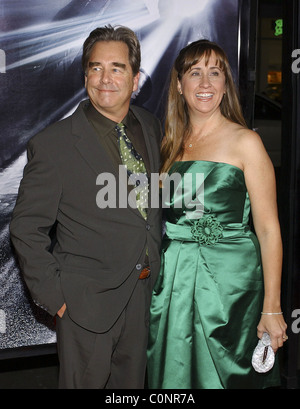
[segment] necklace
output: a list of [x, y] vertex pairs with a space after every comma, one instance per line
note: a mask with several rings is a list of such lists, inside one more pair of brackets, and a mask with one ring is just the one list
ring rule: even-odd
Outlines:
[[216, 128], [215, 126], [212, 130], [206, 133], [201, 135], [202, 136], [199, 136], [193, 140], [189, 143], [187, 145], [188, 148], [194, 148], [192, 147], [198, 143], [201, 138], [202, 140], [213, 132]]
[[190, 148], [190, 149], [199, 142], [200, 138], [202, 140], [214, 132], [220, 125], [219, 123], [217, 126], [213, 127], [210, 131], [205, 133], [201, 135], [197, 135], [194, 143], [194, 140], [191, 140], [190, 143], [187, 144], [186, 147]]

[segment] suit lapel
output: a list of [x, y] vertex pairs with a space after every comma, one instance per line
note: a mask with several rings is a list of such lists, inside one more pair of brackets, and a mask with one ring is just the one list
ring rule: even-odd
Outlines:
[[[134, 113], [134, 114], [140, 123], [141, 124], [144, 137], [146, 146], [148, 153], [150, 168], [150, 173], [152, 174], [157, 171], [155, 167], [154, 150], [154, 146], [156, 142], [155, 136], [153, 135], [153, 131], [152, 127], [149, 127], [140, 112], [135, 106], [131, 106], [131, 108]], [[150, 186], [150, 190], [148, 200], [149, 200], [148, 207], [148, 215], [150, 214], [152, 210], [151, 205], [151, 184]], [[153, 190], [154, 194], [156, 194], [156, 192], [154, 188]], [[151, 180], [151, 176], [153, 175], [150, 175], [150, 182]], [[155, 199], [154, 202], [155, 204]]]
[[151, 129], [146, 125], [145, 121], [139, 111], [135, 109], [135, 106], [131, 106], [131, 110], [135, 113], [134, 114], [140, 123], [141, 124], [144, 137], [147, 151], [148, 153], [150, 168], [150, 173], [154, 172], [155, 168], [154, 161], [152, 145], [153, 141], [152, 142], [153, 137], [151, 133]]

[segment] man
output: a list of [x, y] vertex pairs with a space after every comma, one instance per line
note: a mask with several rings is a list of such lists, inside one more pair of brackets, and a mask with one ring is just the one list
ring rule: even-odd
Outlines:
[[[161, 137], [161, 129], [158, 120], [141, 108], [130, 106], [131, 93], [138, 88], [140, 60], [140, 46], [135, 34], [126, 27], [113, 28], [109, 26], [93, 30], [84, 43], [82, 61], [85, 74], [85, 85], [89, 99], [81, 103], [73, 115], [53, 125], [31, 139], [28, 146], [28, 163], [25, 168], [10, 228], [12, 240], [18, 254], [22, 271], [34, 300], [52, 314], [57, 314], [57, 340], [60, 363], [59, 388], [143, 388], [146, 362], [146, 350], [148, 331], [148, 311], [152, 288], [158, 273], [160, 261], [161, 216], [159, 208], [146, 208], [146, 216], [135, 206], [118, 206], [127, 181], [121, 180], [119, 169], [123, 166], [124, 154], [119, 150], [120, 132], [116, 125], [121, 122], [125, 125], [126, 134], [143, 164], [150, 182], [150, 174], [159, 172], [159, 144]], [[99, 182], [98, 175], [112, 175], [121, 191], [116, 190], [116, 206], [105, 206], [104, 200], [96, 200], [101, 189], [108, 188]], [[56, 224], [56, 242], [52, 252], [49, 232]], [[108, 190], [108, 196], [115, 193]]]

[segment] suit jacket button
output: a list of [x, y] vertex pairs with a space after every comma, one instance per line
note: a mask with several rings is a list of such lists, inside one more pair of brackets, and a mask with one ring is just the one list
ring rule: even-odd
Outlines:
[[146, 226], [147, 231], [148, 230], [149, 231], [151, 227], [150, 226], [148, 223]]

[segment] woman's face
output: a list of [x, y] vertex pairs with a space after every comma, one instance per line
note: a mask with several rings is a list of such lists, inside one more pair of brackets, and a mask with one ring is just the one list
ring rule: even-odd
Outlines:
[[178, 90], [183, 96], [188, 107], [189, 113], [191, 115], [210, 115], [220, 109], [220, 104], [226, 90], [226, 82], [224, 73], [216, 63], [217, 59], [215, 53], [212, 52], [207, 64], [205, 64], [205, 57], [202, 58], [185, 73], [180, 82], [178, 79]]

